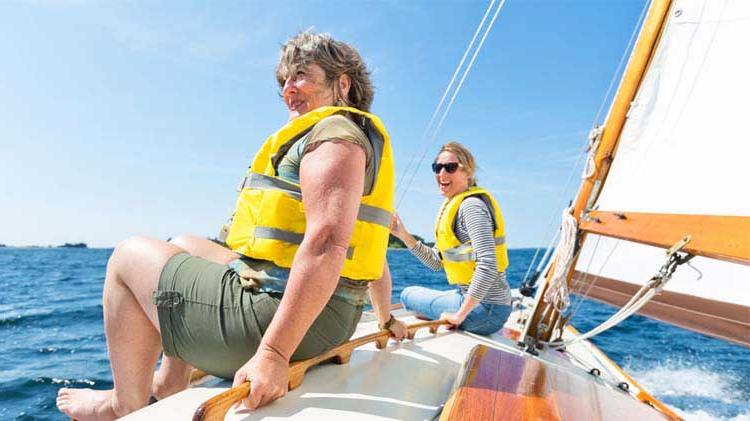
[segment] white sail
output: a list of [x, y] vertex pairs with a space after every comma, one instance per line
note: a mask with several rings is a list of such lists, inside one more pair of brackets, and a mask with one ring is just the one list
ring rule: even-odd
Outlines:
[[[750, 216], [750, 190], [747, 185], [750, 180], [750, 137], [747, 133], [750, 86], [750, 2], [744, 0], [726, 1], [677, 0], [673, 3], [657, 48], [631, 107], [620, 137], [613, 164], [595, 206], [600, 211], [729, 216]], [[710, 308], [711, 317], [750, 342], [750, 266], [698, 257], [690, 263], [696, 270], [683, 266], [678, 269], [662, 295], [672, 299], [661, 301], [667, 306], [655, 311], [654, 317], [717, 336], [727, 337], [727, 332], [715, 331], [707, 321], [695, 322], [703, 327], [677, 322], [663, 314], [685, 310], [697, 312], [689, 317], [701, 318], [700, 313]], [[587, 290], [592, 282], [608, 291], [599, 290], [593, 295], [606, 301], [606, 294], [623, 294], [633, 290], [619, 283], [643, 285], [665, 261], [664, 250], [627, 241], [588, 235], [576, 267], [579, 289]]]

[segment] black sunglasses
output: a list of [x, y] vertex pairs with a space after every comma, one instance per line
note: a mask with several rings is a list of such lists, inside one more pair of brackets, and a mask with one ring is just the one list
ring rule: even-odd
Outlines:
[[452, 162], [448, 163], [432, 163], [432, 169], [435, 174], [439, 174], [443, 168], [447, 173], [452, 174], [456, 172], [460, 165], [458, 162]]

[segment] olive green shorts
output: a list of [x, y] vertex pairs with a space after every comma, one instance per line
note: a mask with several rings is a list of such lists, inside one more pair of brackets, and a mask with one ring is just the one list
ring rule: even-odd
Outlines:
[[[208, 261], [182, 252], [170, 258], [161, 273], [158, 288], [152, 296], [157, 309], [164, 355], [178, 358], [210, 374], [229, 379], [233, 378], [235, 371], [253, 356], [280, 303], [282, 293], [266, 293], [242, 288], [238, 274], [228, 266]], [[313, 324], [292, 356], [292, 361], [311, 358], [347, 341], [353, 333], [362, 313], [362, 306], [353, 304], [333, 296]]]

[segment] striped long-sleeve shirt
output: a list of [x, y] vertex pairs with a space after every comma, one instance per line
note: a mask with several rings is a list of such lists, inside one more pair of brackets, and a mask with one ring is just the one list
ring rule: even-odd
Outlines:
[[[476, 255], [476, 265], [470, 285], [459, 285], [462, 294], [467, 294], [485, 303], [509, 305], [511, 301], [510, 289], [504, 272], [498, 272], [491, 214], [484, 201], [476, 197], [468, 197], [461, 204], [453, 228], [458, 239], [463, 243], [471, 241], [473, 249]], [[443, 266], [437, 248], [431, 248], [418, 241], [410, 250], [421, 262], [434, 271], [440, 271]]]

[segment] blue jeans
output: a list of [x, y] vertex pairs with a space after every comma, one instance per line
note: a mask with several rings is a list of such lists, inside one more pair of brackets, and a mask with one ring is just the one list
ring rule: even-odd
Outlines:
[[[434, 320], [439, 318], [441, 313], [446, 312], [456, 313], [464, 301], [464, 296], [457, 290], [440, 291], [418, 286], [412, 286], [404, 289], [400, 297], [401, 302], [406, 309], [427, 317]], [[474, 333], [484, 335], [492, 334], [502, 328], [511, 312], [511, 305], [489, 304], [480, 302], [469, 314], [459, 328]]]

